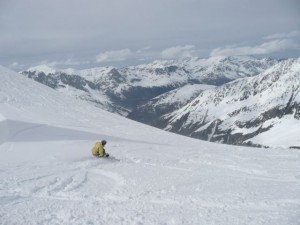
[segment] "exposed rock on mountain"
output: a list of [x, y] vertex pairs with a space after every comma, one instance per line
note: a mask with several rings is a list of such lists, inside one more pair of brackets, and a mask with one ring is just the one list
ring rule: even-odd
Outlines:
[[281, 135], [285, 132], [295, 131], [300, 129], [300, 59], [289, 59], [279, 63], [257, 76], [237, 80], [213, 89], [204, 90], [199, 96], [189, 103], [177, 110], [169, 114], [163, 116], [165, 128], [164, 129], [205, 140], [233, 144], [244, 144], [265, 145], [269, 146], [280, 141], [278, 138], [285, 139], [281, 141], [289, 141], [292, 146], [294, 135], [291, 136]]

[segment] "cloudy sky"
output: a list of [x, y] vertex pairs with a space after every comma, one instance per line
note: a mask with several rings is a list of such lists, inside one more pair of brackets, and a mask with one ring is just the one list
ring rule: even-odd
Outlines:
[[41, 64], [46, 64], [59, 68], [84, 68], [111, 65], [119, 67], [138, 64], [147, 63], [157, 59], [174, 59], [192, 56], [202, 57], [236, 55], [252, 55], [260, 57], [268, 56], [273, 57], [300, 57], [300, 0], [148, 0], [0, 0], [0, 64], [18, 70]]

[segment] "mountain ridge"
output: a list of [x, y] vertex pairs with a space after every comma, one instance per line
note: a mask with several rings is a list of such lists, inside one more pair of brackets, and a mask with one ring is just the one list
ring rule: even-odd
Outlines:
[[[67, 88], [72, 89], [69, 94], [95, 103], [109, 111], [116, 112], [120, 114], [125, 115], [138, 105], [152, 98], [187, 84], [198, 84], [221, 85], [239, 77], [252, 76], [257, 74], [261, 71], [277, 62], [277, 60], [269, 59], [257, 59], [253, 57], [216, 57], [207, 59], [195, 58], [190, 58], [182, 60], [156, 61], [152, 63], [118, 69], [114, 67], [103, 67], [80, 70], [68, 69], [58, 70], [45, 65], [30, 68], [20, 73], [39, 82], [49, 86], [62, 92]], [[78, 89], [80, 93], [74, 93], [75, 89]], [[116, 108], [112, 105], [117, 105], [122, 108]], [[249, 65], [255, 65], [255, 69]], [[100, 98], [96, 96], [104, 96], [106, 97]]]
[[[260, 124], [254, 121], [251, 126], [252, 132], [248, 128], [242, 131], [243, 123], [233, 129], [226, 129], [219, 138], [212, 134], [214, 129], [221, 128], [220, 124], [224, 122], [224, 115], [215, 116], [212, 123], [210, 116], [222, 111], [213, 107], [196, 114], [193, 105], [197, 105], [201, 101], [196, 97], [202, 93], [211, 93], [206, 98], [217, 104], [231, 89], [244, 94], [238, 98], [239, 102], [243, 104], [243, 109], [233, 102], [238, 100], [230, 99], [235, 109], [231, 110], [231, 104], [224, 104], [225, 109], [229, 110], [233, 118], [237, 115], [244, 115], [240, 112], [249, 110], [246, 105], [252, 104], [249, 97], [252, 88], [251, 85], [258, 87], [260, 82], [265, 82], [264, 80], [256, 81], [256, 77], [264, 73], [277, 73], [275, 67], [291, 61], [298, 61], [294, 59], [279, 60], [267, 58], [260, 59], [248, 57], [215, 57], [206, 59], [194, 58], [189, 58], [182, 60], [174, 60], [154, 61], [153, 63], [127, 67], [119, 69], [114, 67], [103, 67], [80, 70], [67, 69], [59, 71], [45, 67], [46, 71], [40, 71], [41, 67], [35, 70], [31, 69], [22, 72], [23, 75], [65, 93], [87, 101], [91, 101], [99, 107], [104, 109], [150, 125], [181, 134], [205, 140], [233, 144], [249, 144], [260, 146], [268, 146], [259, 141], [255, 145], [251, 138], [268, 129], [264, 127], [255, 129], [253, 124]], [[243, 87], [243, 80], [247, 80], [251, 83]], [[281, 110], [275, 110], [272, 114], [281, 114]], [[241, 135], [237, 130], [245, 133]], [[272, 113], [267, 111], [264, 115]], [[213, 92], [220, 92], [219, 95]], [[262, 101], [263, 97], [257, 101]], [[210, 123], [206, 122], [209, 118]], [[195, 118], [191, 119], [193, 114]]]

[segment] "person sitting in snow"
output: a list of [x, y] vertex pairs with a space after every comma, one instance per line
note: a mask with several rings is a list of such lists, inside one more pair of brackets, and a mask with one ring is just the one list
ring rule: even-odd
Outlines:
[[97, 157], [109, 157], [109, 154], [106, 154], [105, 150], [104, 148], [107, 142], [105, 141], [107, 140], [103, 140], [100, 142], [96, 142], [92, 150], [92, 154]]

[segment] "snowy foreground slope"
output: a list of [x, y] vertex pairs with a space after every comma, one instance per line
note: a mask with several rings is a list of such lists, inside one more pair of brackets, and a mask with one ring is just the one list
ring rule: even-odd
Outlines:
[[[280, 225], [284, 224], [295, 225], [300, 223], [300, 151], [287, 149], [259, 149], [213, 144], [165, 132], [112, 114], [66, 96], [4, 68], [0, 68], [0, 224], [217, 224], [227, 224]], [[103, 138], [108, 140], [107, 150], [115, 159], [98, 159], [91, 156], [90, 150], [95, 141]]]

